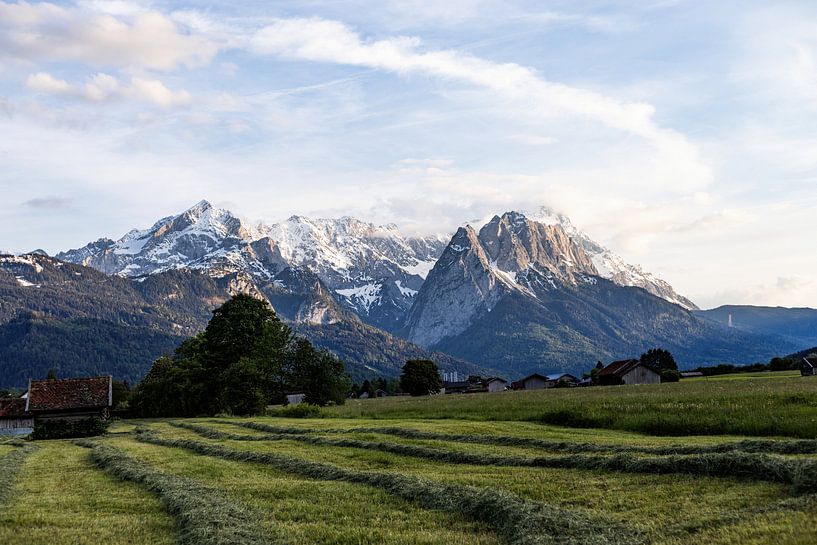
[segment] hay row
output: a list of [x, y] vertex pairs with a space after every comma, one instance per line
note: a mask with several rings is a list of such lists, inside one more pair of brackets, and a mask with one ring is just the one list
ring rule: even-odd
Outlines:
[[11, 443], [17, 448], [3, 456], [0, 456], [0, 509], [2, 509], [11, 496], [15, 480], [18, 473], [28, 455], [36, 449], [32, 444]]
[[735, 451], [776, 454], [817, 454], [817, 439], [786, 440], [752, 439], [709, 445], [672, 445], [652, 447], [648, 446], [614, 445], [560, 441], [510, 436], [441, 433], [393, 427], [364, 427], [345, 429], [306, 430], [302, 428], [274, 426], [252, 422], [242, 422], [228, 421], [229, 424], [271, 433], [286, 434], [302, 434], [309, 433], [330, 434], [353, 433], [370, 433], [396, 436], [409, 439], [450, 441], [498, 446], [512, 446], [540, 448], [547, 451], [577, 453], [592, 452], [619, 453], [634, 453], [658, 455], [727, 453]]
[[76, 444], [91, 449], [91, 458], [96, 465], [120, 480], [133, 482], [141, 485], [160, 498], [168, 511], [178, 522], [179, 530], [178, 542], [182, 545], [274, 545], [284, 543], [272, 537], [262, 526], [259, 514], [229, 497], [222, 490], [202, 485], [190, 479], [158, 471], [143, 461], [135, 460], [116, 448], [89, 440], [77, 440]]
[[403, 475], [352, 470], [332, 465], [308, 461], [278, 454], [241, 451], [216, 445], [180, 439], [164, 439], [142, 429], [137, 435], [138, 440], [156, 445], [186, 449], [201, 455], [239, 461], [263, 464], [287, 473], [318, 480], [339, 481], [362, 484], [381, 489], [394, 496], [416, 504], [424, 508], [457, 514], [486, 525], [509, 545], [542, 545], [549, 544], [572, 545], [631, 545], [644, 543], [644, 539], [632, 529], [577, 512], [526, 500], [510, 493], [475, 487], [438, 483]]
[[490, 466], [540, 467], [591, 470], [618, 471], [630, 473], [665, 474], [684, 474], [713, 477], [735, 477], [753, 480], [776, 482], [791, 485], [793, 494], [817, 493], [817, 460], [788, 459], [770, 454], [737, 451], [691, 455], [674, 454], [660, 457], [636, 457], [626, 453], [607, 455], [572, 454], [531, 457], [492, 455], [450, 451], [420, 446], [393, 443], [319, 437], [308, 435], [282, 434], [269, 434], [265, 436], [236, 435], [188, 423], [174, 423], [174, 425], [214, 439], [251, 440], [293, 440], [320, 446], [346, 447], [373, 450], [449, 463]]

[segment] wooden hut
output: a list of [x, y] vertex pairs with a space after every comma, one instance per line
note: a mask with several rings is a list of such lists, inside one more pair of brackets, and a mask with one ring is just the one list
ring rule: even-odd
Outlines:
[[0, 435], [24, 435], [31, 432], [34, 424], [33, 416], [26, 412], [26, 399], [20, 398], [0, 398]]
[[31, 414], [36, 422], [54, 420], [83, 420], [96, 417], [106, 420], [110, 417], [110, 412], [112, 404], [112, 376], [45, 380], [31, 380], [29, 384], [28, 396], [26, 400], [26, 412]]
[[637, 359], [630, 359], [616, 361], [611, 363], [598, 372], [597, 377], [598, 383], [602, 385], [623, 385], [646, 384], [658, 384], [661, 380], [661, 375], [653, 369], [643, 364]]

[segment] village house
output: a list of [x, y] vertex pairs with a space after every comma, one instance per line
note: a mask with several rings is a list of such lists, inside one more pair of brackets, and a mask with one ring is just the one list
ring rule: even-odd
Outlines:
[[800, 369], [801, 373], [801, 376], [813, 376], [817, 375], [817, 356], [813, 356], [809, 357], [803, 358]]
[[26, 435], [32, 432], [34, 424], [33, 417], [26, 412], [26, 399], [22, 398], [0, 398], [0, 435]]
[[497, 392], [504, 391], [507, 387], [507, 381], [498, 377], [491, 377], [489, 378], [469, 381], [444, 382], [443, 385], [442, 393], [449, 394], [476, 393], [487, 392]]
[[597, 373], [597, 378], [598, 384], [605, 385], [615, 385], [654, 384], [660, 383], [661, 379], [661, 375], [653, 369], [643, 364], [637, 359], [630, 359], [612, 362]]
[[561, 386], [573, 387], [579, 384], [579, 379], [572, 375], [567, 373], [561, 373], [545, 375], [534, 373], [512, 384], [513, 389], [518, 390], [522, 389], [527, 390], [533, 390], [551, 388]]
[[82, 420], [97, 417], [105, 420], [109, 419], [112, 405], [112, 376], [99, 377], [43, 380], [30, 380], [27, 394], [25, 412], [31, 415], [35, 422], [59, 420]]

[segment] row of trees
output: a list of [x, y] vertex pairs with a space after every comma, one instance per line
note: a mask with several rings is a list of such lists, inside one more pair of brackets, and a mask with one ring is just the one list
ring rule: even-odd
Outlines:
[[244, 294], [235, 296], [213, 312], [213, 316], [204, 332], [183, 342], [172, 356], [164, 356], [155, 361], [143, 381], [133, 390], [130, 400], [130, 409], [135, 416], [182, 416], [211, 415], [224, 412], [239, 415], [260, 413], [268, 404], [285, 403], [287, 393], [304, 393], [306, 403], [321, 405], [343, 402], [351, 385], [342, 363], [327, 351], [316, 349], [308, 340], [296, 337], [288, 326], [281, 321], [265, 301]]

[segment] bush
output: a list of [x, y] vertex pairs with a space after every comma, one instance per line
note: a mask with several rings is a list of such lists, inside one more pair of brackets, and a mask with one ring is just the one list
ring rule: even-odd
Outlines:
[[94, 417], [77, 420], [65, 420], [35, 421], [32, 438], [36, 440], [51, 439], [76, 438], [102, 435], [106, 433], [108, 428], [109, 422], [99, 417]]
[[671, 382], [679, 382], [681, 378], [681, 374], [677, 370], [666, 369], [661, 371], [661, 379], [660, 379], [662, 383]]
[[300, 404], [289, 405], [279, 408], [269, 410], [266, 412], [267, 416], [294, 418], [319, 418], [323, 415], [320, 407], [316, 405], [305, 403], [298, 403]]

